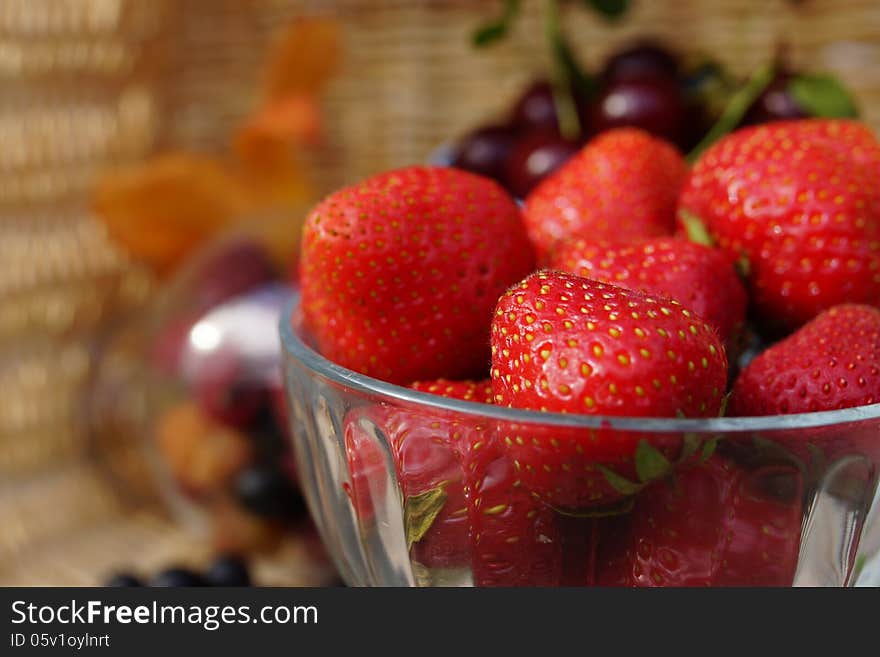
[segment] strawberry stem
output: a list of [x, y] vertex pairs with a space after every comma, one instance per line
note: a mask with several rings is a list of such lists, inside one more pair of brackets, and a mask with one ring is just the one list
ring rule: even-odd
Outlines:
[[701, 154], [720, 138], [732, 131], [739, 125], [749, 108], [773, 80], [777, 69], [773, 63], [767, 63], [756, 70], [745, 84], [733, 94], [721, 115], [707, 134], [688, 155], [687, 159], [691, 162], [695, 161]]

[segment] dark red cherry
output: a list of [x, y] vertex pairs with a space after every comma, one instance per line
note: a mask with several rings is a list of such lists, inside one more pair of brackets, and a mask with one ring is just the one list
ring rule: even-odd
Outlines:
[[799, 105], [788, 89], [790, 78], [789, 74], [781, 74], [776, 77], [751, 106], [743, 120], [743, 125], [751, 125], [782, 120], [805, 118], [809, 115]]
[[516, 144], [507, 163], [506, 176], [509, 190], [516, 198], [525, 198], [532, 189], [543, 179], [562, 165], [580, 149], [581, 143], [566, 139], [551, 130], [525, 134]]
[[678, 75], [679, 63], [677, 57], [661, 45], [654, 42], [645, 41], [633, 45], [612, 55], [605, 63], [602, 76], [607, 83], [628, 80], [658, 77], [674, 78]]
[[196, 373], [194, 379], [195, 396], [200, 406], [208, 415], [224, 424], [237, 428], [245, 428], [255, 421], [270, 401], [268, 390], [262, 382], [256, 379], [244, 360], [230, 352], [221, 350], [205, 361]]
[[516, 132], [512, 127], [501, 125], [488, 125], [477, 129], [467, 135], [458, 143], [453, 157], [452, 166], [492, 178], [504, 185], [504, 173], [505, 163], [509, 155], [516, 137]]
[[652, 134], [676, 143], [680, 143], [686, 130], [687, 114], [686, 100], [680, 87], [676, 80], [665, 77], [656, 77], [621, 81], [610, 84], [600, 95], [593, 108], [591, 115], [591, 129], [593, 133], [624, 126], [632, 126], [640, 128]]
[[511, 123], [525, 129], [558, 130], [557, 115], [552, 87], [549, 82], [541, 80], [532, 83], [514, 104], [511, 116]]
[[[559, 132], [559, 126], [554, 93], [551, 83], [545, 80], [539, 80], [532, 83], [514, 104], [509, 121], [523, 131], [530, 131]], [[586, 111], [587, 101], [585, 94], [572, 91], [572, 97], [579, 115]]]
[[190, 306], [204, 312], [238, 295], [246, 292], [260, 285], [278, 279], [279, 275], [263, 247], [254, 242], [246, 241], [232, 241], [216, 251], [211, 252], [200, 261], [196, 262], [190, 275], [192, 279], [192, 297]]

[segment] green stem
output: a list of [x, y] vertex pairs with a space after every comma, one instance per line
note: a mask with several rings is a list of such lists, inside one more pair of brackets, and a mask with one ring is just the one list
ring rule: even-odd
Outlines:
[[736, 128], [743, 118], [750, 107], [772, 81], [776, 73], [775, 64], [767, 63], [756, 70], [743, 87], [733, 94], [721, 115], [714, 125], [701, 141], [688, 155], [688, 160], [693, 162], [716, 141]]
[[576, 106], [572, 92], [572, 82], [567, 64], [563, 61], [564, 41], [560, 26], [559, 8], [556, 0], [543, 0], [544, 35], [552, 55], [552, 69], [551, 78], [560, 134], [567, 139], [577, 139], [581, 133], [581, 127]]

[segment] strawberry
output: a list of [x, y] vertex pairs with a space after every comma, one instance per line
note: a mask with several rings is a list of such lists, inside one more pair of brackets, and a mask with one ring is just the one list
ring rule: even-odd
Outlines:
[[504, 289], [534, 269], [534, 256], [515, 202], [493, 181], [455, 169], [415, 166], [381, 174], [332, 194], [311, 211], [304, 228], [300, 273], [301, 301], [306, 324], [313, 333], [320, 352], [339, 365], [398, 384], [444, 377], [459, 379], [484, 375], [488, 356], [488, 329], [493, 305]]
[[364, 525], [374, 522], [376, 505], [382, 505], [388, 478], [383, 451], [374, 435], [387, 437], [403, 504], [405, 529], [413, 560], [426, 568], [445, 568], [466, 567], [469, 562], [468, 525], [461, 469], [452, 445], [464, 430], [459, 423], [448, 418], [383, 406], [377, 406], [351, 412], [345, 422], [345, 440], [351, 478], [350, 494], [358, 517]]
[[655, 483], [639, 495], [630, 514], [605, 519], [599, 544], [597, 564], [597, 583], [601, 586], [653, 587], [660, 586], [790, 586], [797, 562], [802, 516], [803, 481], [799, 470], [789, 466], [765, 466], [749, 472], [716, 455], [701, 466], [680, 469], [674, 480]]
[[[702, 417], [719, 415], [728, 367], [724, 350], [714, 330], [706, 322], [674, 301], [559, 272], [542, 271], [532, 275], [500, 297], [492, 327], [492, 383], [496, 403], [521, 408], [577, 414], [654, 417]], [[563, 507], [591, 507], [618, 502], [629, 486], [620, 484], [619, 478], [656, 472], [681, 450], [682, 440], [675, 434], [651, 436], [650, 445], [639, 434], [610, 428], [558, 430], [548, 427], [509, 426], [501, 440], [519, 468], [524, 485], [551, 504]]]
[[492, 437], [473, 434], [462, 444], [461, 457], [470, 530], [473, 582], [477, 586], [554, 586], [563, 583], [563, 540], [558, 513], [536, 500], [519, 482], [519, 473], [514, 463], [499, 447]]
[[451, 381], [444, 379], [439, 379], [434, 381], [422, 381], [409, 384], [412, 389], [449, 398], [488, 404], [493, 404], [493, 393], [490, 379], [477, 382], [471, 381]]
[[[515, 483], [515, 470], [510, 460], [497, 447], [486, 427], [442, 413], [432, 414], [379, 406], [351, 412], [346, 421], [345, 437], [352, 483], [349, 492], [362, 523], [376, 522], [373, 503], [382, 497], [386, 475], [382, 450], [371, 435], [377, 431], [387, 436], [403, 501], [405, 526], [412, 561], [431, 570], [471, 567], [475, 586], [510, 586], [559, 584], [562, 576], [562, 543], [555, 511], [542, 505]], [[422, 384], [426, 389], [439, 384], [459, 394], [446, 394], [462, 400], [480, 386], [472, 383], [442, 381]], [[421, 577], [432, 577], [430, 570]]]
[[824, 310], [844, 302], [880, 304], [880, 146], [868, 129], [854, 122], [812, 119], [780, 122], [739, 130], [716, 143], [700, 157], [683, 188], [679, 204], [679, 220], [692, 230], [703, 231], [733, 258], [744, 262], [750, 297], [759, 320], [770, 330], [793, 330]]
[[825, 145], [834, 149], [860, 164], [875, 168], [880, 168], [880, 144], [870, 127], [866, 124], [855, 120], [813, 120], [799, 122], [798, 129], [801, 136], [814, 142], [821, 142]]
[[549, 259], [549, 267], [607, 283], [673, 298], [702, 317], [716, 329], [723, 342], [728, 345], [735, 343], [745, 324], [746, 294], [732, 264], [723, 252], [692, 242], [667, 238], [658, 238], [636, 243], [605, 241], [596, 242], [582, 239], [562, 239], [556, 246]]
[[770, 415], [832, 410], [880, 402], [880, 311], [872, 307], [848, 304], [835, 307], [822, 313], [793, 334], [768, 348], [745, 367], [735, 382], [729, 404], [730, 413], [734, 415]]
[[540, 258], [544, 258], [557, 240], [569, 236], [579, 237], [624, 239], [667, 235], [672, 234], [675, 221], [675, 207], [679, 189], [687, 173], [687, 165], [675, 146], [633, 127], [608, 130], [594, 139], [559, 169], [539, 184], [526, 198], [523, 214], [529, 235], [537, 250]]

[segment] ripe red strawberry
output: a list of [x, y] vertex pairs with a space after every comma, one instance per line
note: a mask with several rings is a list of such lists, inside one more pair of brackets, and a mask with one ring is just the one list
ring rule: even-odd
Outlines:
[[489, 404], [493, 404], [493, 394], [490, 380], [476, 381], [452, 381], [444, 379], [438, 379], [433, 381], [422, 381], [412, 383], [409, 387], [419, 391], [461, 400]]
[[405, 384], [415, 380], [443, 377], [458, 379], [484, 375], [488, 354], [488, 328], [494, 303], [505, 288], [534, 269], [534, 257], [516, 204], [498, 185], [487, 179], [452, 168], [411, 167], [381, 174], [330, 195], [311, 212], [304, 227], [301, 273], [302, 306], [307, 325], [315, 336], [319, 351], [335, 363], [391, 382]]
[[[674, 301], [562, 273], [542, 271], [532, 275], [500, 297], [492, 327], [492, 383], [496, 403], [519, 408], [605, 416], [702, 417], [718, 415], [726, 384], [727, 364], [724, 350], [714, 330], [700, 318]], [[591, 507], [617, 502], [625, 491], [615, 483], [614, 474], [630, 477], [637, 473], [636, 457], [653, 461], [638, 468], [641, 473], [657, 470], [656, 465], [676, 456], [682, 443], [676, 434], [651, 436], [652, 447], [639, 434], [615, 429], [557, 431], [524, 427], [521, 434], [512, 426], [502, 438], [508, 453], [520, 467], [523, 484], [553, 505], [568, 507]]]
[[562, 239], [553, 251], [549, 260], [550, 267], [588, 278], [628, 288], [670, 297], [701, 316], [716, 330], [724, 343], [731, 346], [745, 324], [746, 294], [730, 260], [723, 252], [692, 242], [667, 238], [658, 238], [635, 243], [573, 239]]
[[554, 586], [563, 583], [563, 538], [557, 512], [536, 500], [519, 482], [518, 472], [512, 460], [504, 454], [492, 437], [471, 434], [471, 439], [461, 444], [461, 456], [470, 529], [473, 581], [475, 586]]
[[811, 120], [798, 122], [798, 130], [801, 136], [814, 142], [820, 142], [862, 165], [876, 168], [880, 168], [880, 144], [871, 128], [866, 124], [858, 121], [850, 120]]
[[880, 402], [880, 309], [858, 305], [841, 305], [825, 311], [793, 334], [768, 348], [745, 367], [735, 382], [730, 400], [729, 410], [732, 415], [769, 415], [831, 410]]
[[880, 304], [880, 145], [867, 129], [853, 122], [814, 119], [782, 122], [739, 130], [716, 143], [700, 157], [683, 188], [679, 204], [679, 219], [693, 225], [701, 223], [721, 248], [747, 263], [749, 295], [760, 320], [770, 328], [794, 329], [824, 310], [845, 302]]
[[374, 436], [377, 432], [387, 437], [402, 499], [391, 499], [391, 504], [403, 503], [405, 527], [412, 560], [427, 568], [465, 568], [470, 562], [468, 523], [460, 463], [452, 445], [459, 440], [465, 429], [460, 423], [447, 418], [390, 407], [377, 406], [350, 412], [345, 421], [345, 440], [351, 479], [350, 495], [357, 514], [363, 524], [375, 522], [376, 506], [385, 503], [389, 478], [382, 449]]
[[673, 233], [676, 201], [680, 187], [687, 174], [687, 164], [674, 146], [641, 130], [633, 128], [621, 128], [605, 132], [588, 143], [582, 150], [531, 192], [525, 202], [524, 217], [528, 232], [541, 258], [545, 257], [556, 241], [569, 236], [597, 239], [607, 238], [622, 239], [669, 235]]
[[803, 479], [795, 467], [774, 465], [746, 471], [717, 455], [701, 466], [680, 469], [674, 480], [655, 483], [640, 494], [631, 513], [605, 520], [600, 540], [596, 582], [602, 586], [654, 587], [663, 586], [789, 586], [792, 582], [797, 562], [802, 516]]

